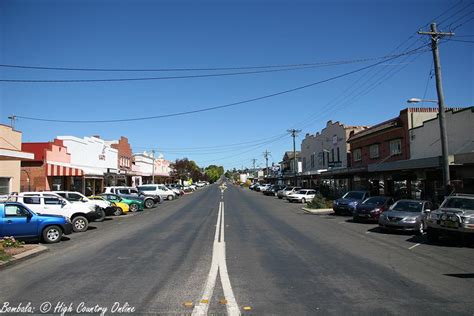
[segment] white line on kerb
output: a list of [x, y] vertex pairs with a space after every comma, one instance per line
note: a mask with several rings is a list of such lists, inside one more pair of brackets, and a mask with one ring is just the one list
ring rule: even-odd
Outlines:
[[224, 203], [222, 200], [219, 204], [219, 208], [215, 234], [213, 248], [211, 266], [208, 277], [205, 284], [201, 301], [194, 307], [192, 315], [207, 315], [207, 314], [217, 279], [217, 273], [219, 272], [225, 298], [227, 302], [226, 306], [228, 314], [232, 316], [241, 314], [234, 295], [231, 285], [226, 264], [226, 258], [224, 232], [225, 225], [224, 220]]

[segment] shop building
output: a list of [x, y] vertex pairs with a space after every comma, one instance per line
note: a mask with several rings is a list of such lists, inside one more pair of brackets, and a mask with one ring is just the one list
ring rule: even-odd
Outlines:
[[133, 159], [133, 155], [132, 151], [131, 146], [128, 141], [128, 138], [121, 136], [119, 140], [107, 141], [106, 142], [111, 148], [116, 149], [118, 154], [117, 159], [118, 173], [116, 174], [114, 179], [115, 185], [123, 185], [128, 186], [132, 185], [132, 179], [134, 175], [132, 171]]
[[21, 177], [23, 173], [21, 170], [21, 161], [29, 161], [34, 159], [34, 154], [23, 151], [22, 148], [22, 133], [13, 129], [12, 127], [1, 124], [0, 127], [0, 195], [10, 194], [14, 192], [19, 192], [21, 188]]

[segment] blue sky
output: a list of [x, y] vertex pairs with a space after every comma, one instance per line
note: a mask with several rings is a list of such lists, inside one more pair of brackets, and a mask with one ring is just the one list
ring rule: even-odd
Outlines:
[[[350, 60], [383, 56], [415, 48], [427, 42], [427, 38], [414, 34], [417, 30], [447, 10], [452, 9], [434, 22], [443, 22], [439, 28], [444, 31], [468, 20], [456, 30], [457, 39], [474, 41], [474, 25], [471, 1], [189, 1], [17, 1], [1, 0], [0, 5], [0, 64], [58, 67], [139, 69], [162, 68], [205, 68], [292, 64]], [[128, 137], [136, 153], [153, 147], [172, 160], [182, 157], [193, 159], [200, 165], [219, 164], [226, 168], [251, 166], [251, 158], [257, 158], [257, 164], [264, 165], [263, 150], [272, 151], [271, 163], [280, 161], [285, 150], [291, 150], [292, 142], [290, 136], [278, 137], [291, 127], [303, 129], [297, 145], [307, 132], [314, 133], [322, 128], [329, 119], [352, 125], [371, 125], [393, 117], [407, 105], [405, 100], [415, 97], [436, 98], [434, 78], [428, 81], [432, 64], [431, 52], [391, 60], [365, 71], [306, 89], [268, 99], [209, 112], [154, 120], [116, 123], [82, 124], [39, 122], [21, 119], [16, 122], [16, 127], [23, 132], [23, 141], [48, 141], [59, 135], [89, 136], [98, 135], [105, 139], [117, 139], [122, 135]], [[222, 77], [170, 80], [91, 83], [0, 83], [0, 122], [7, 124], [9, 115], [56, 119], [96, 120], [130, 118], [179, 112], [221, 105], [270, 94], [304, 85], [349, 72], [376, 62], [368, 62], [281, 72]], [[451, 41], [443, 44], [440, 48], [446, 105], [473, 106], [473, 43]], [[130, 78], [184, 75], [179, 72], [151, 73], [75, 72], [0, 68], [0, 79], [77, 79]]]

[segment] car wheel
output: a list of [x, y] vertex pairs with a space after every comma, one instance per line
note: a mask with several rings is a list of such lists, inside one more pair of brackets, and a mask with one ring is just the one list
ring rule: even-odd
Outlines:
[[417, 235], [422, 236], [424, 234], [425, 230], [425, 226], [423, 221], [421, 221], [416, 232]]
[[282, 199], [282, 197], [280, 196], [278, 196], [278, 199]]
[[100, 222], [104, 221], [104, 220], [106, 216], [105, 210], [101, 209], [97, 212], [97, 213], [99, 217], [94, 220], [96, 222]]
[[306, 203], [306, 199], [304, 198], [302, 198], [301, 201], [304, 205]]
[[359, 221], [358, 217], [354, 216], [353, 217], [353, 222], [359, 222]]
[[427, 238], [430, 243], [434, 243], [438, 241], [439, 239], [439, 232], [437, 230], [428, 228], [427, 231]]
[[62, 237], [63, 234], [61, 228], [58, 226], [54, 225], [52, 226], [46, 227], [43, 231], [42, 235], [44, 243], [56, 243], [60, 241]]
[[172, 199], [173, 201], [173, 196], [171, 195], [170, 194], [167, 198], [167, 200], [171, 201]]
[[152, 208], [154, 205], [154, 201], [152, 199], [149, 199], [145, 200], [145, 207], [148, 208]]
[[129, 210], [132, 212], [137, 212], [139, 208], [139, 206], [137, 204], [133, 203], [131, 204], [130, 205]]
[[123, 212], [121, 208], [120, 207], [116, 207], [114, 211], [114, 215], [117, 216], [119, 216], [123, 214]]
[[73, 231], [76, 232], [84, 232], [87, 230], [88, 226], [88, 220], [83, 216], [77, 216], [72, 219]]

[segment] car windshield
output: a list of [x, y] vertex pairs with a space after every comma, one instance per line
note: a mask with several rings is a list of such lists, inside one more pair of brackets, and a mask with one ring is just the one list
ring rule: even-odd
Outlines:
[[449, 197], [442, 205], [442, 207], [447, 208], [456, 208], [468, 210], [474, 210], [474, 199], [470, 198], [456, 197]]
[[303, 195], [307, 193], [307, 190], [300, 190], [295, 193], [299, 194], [303, 194]]
[[383, 197], [372, 197], [367, 199], [361, 204], [364, 205], [375, 205], [377, 206], [384, 205], [387, 200], [387, 198]]
[[363, 192], [351, 191], [349, 192], [347, 192], [343, 197], [343, 198], [348, 199], [357, 199], [359, 200], [363, 198], [364, 194]]
[[391, 210], [395, 211], [410, 212], [421, 212], [422, 210], [423, 202], [417, 201], [399, 201], [395, 203], [391, 209]]

